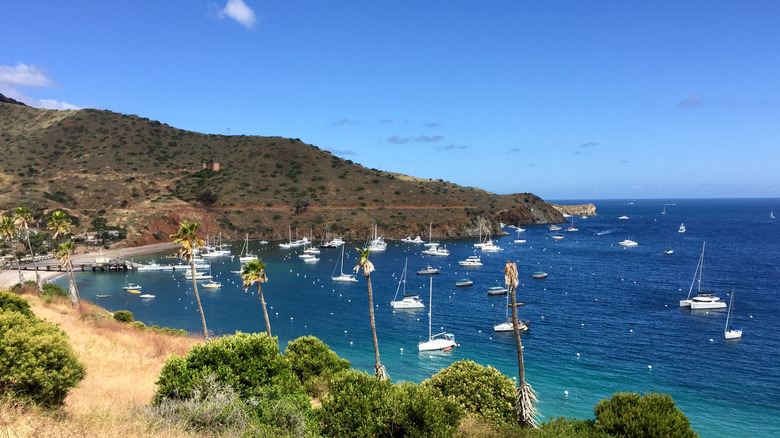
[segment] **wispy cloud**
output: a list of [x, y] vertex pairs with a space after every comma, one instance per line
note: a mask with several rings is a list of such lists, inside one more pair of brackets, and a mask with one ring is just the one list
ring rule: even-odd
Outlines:
[[241, 0], [228, 0], [228, 1], [225, 7], [219, 10], [219, 17], [222, 18], [227, 17], [235, 20], [246, 28], [248, 29], [252, 29], [256, 21], [256, 16], [253, 10], [249, 7]]
[[435, 136], [434, 136], [421, 135], [415, 138], [416, 143], [417, 142], [436, 142], [440, 141], [445, 137], [439, 135]]
[[694, 93], [694, 94], [678, 103], [676, 107], [684, 109], [697, 107], [703, 105], [705, 101], [703, 97], [700, 93]]
[[453, 144], [451, 144], [441, 147], [437, 148], [440, 150], [445, 150], [447, 151], [461, 149], [467, 149], [467, 146], [457, 146]]
[[394, 123], [394, 121], [389, 119], [384, 119], [379, 121], [381, 122], [379, 123], [384, 124], [390, 124]]
[[351, 150], [342, 150], [327, 148], [322, 148], [325, 150], [335, 155], [340, 155], [338, 156], [347, 155], [355, 155], [355, 152]]
[[329, 126], [333, 127], [344, 126], [353, 126], [359, 124], [359, 122], [351, 119], [343, 118], [329, 125]]
[[79, 107], [68, 103], [50, 99], [37, 100], [27, 96], [22, 93], [18, 88], [39, 88], [43, 87], [50, 88], [55, 86], [54, 81], [50, 79], [44, 70], [34, 66], [24, 64], [20, 62], [14, 66], [0, 65], [0, 93], [31, 106], [35, 107], [51, 109], [79, 109]]
[[441, 124], [437, 122], [432, 122], [424, 124], [425, 127], [432, 128], [437, 128], [441, 126]]
[[505, 152], [508, 153], [518, 153], [520, 152], [520, 148], [512, 148]]
[[409, 142], [413, 140], [411, 138], [407, 138], [396, 136], [392, 136], [387, 139], [388, 142], [395, 144], [404, 144]]
[[580, 145], [578, 146], [581, 148], [588, 148], [597, 146], [600, 144], [597, 142], [588, 142]]

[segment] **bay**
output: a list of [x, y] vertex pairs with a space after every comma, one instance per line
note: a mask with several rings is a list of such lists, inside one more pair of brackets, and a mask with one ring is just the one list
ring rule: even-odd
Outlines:
[[[394, 381], [422, 381], [457, 360], [467, 359], [496, 368], [509, 377], [518, 375], [513, 335], [493, 332], [492, 327], [504, 318], [505, 297], [486, 295], [487, 287], [503, 284], [503, 268], [508, 259], [517, 263], [521, 282], [518, 291], [521, 318], [530, 322], [530, 330], [522, 335], [527, 379], [539, 393], [539, 407], [544, 418], [563, 416], [592, 419], [594, 404], [618, 391], [669, 392], [702, 437], [780, 437], [780, 301], [777, 290], [780, 268], [780, 226], [769, 214], [780, 209], [780, 199], [703, 199], [649, 200], [595, 200], [598, 216], [572, 219], [579, 232], [563, 232], [564, 240], [553, 240], [546, 226], [532, 226], [518, 236], [512, 228], [496, 242], [505, 250], [486, 254], [474, 249], [475, 240], [445, 241], [450, 257], [422, 256], [423, 246], [390, 241], [386, 252], [370, 254], [376, 269], [372, 278], [381, 359]], [[318, 263], [302, 263], [295, 250], [282, 250], [274, 243], [262, 245], [250, 241], [251, 250], [266, 262], [269, 281], [262, 285], [271, 318], [271, 328], [283, 349], [289, 341], [303, 335], [316, 335], [355, 367], [372, 373], [374, 358], [368, 315], [365, 278], [358, 274], [358, 283], [333, 283], [330, 277], [341, 254], [339, 249], [323, 249]], [[139, 321], [199, 333], [201, 328], [191, 284], [178, 272], [87, 273], [76, 275], [82, 296], [109, 310], [130, 310]], [[255, 286], [244, 292], [239, 275], [230, 272], [240, 268], [239, 261], [226, 258], [212, 262], [212, 275], [225, 286], [216, 290], [199, 289], [209, 329], [217, 335], [265, 330]], [[692, 311], [679, 308], [679, 301], [687, 296], [704, 242], [706, 247], [702, 285], [727, 301], [732, 289], [736, 290], [733, 317], [745, 332], [740, 340], [724, 341], [725, 311]], [[453, 333], [461, 346], [445, 353], [417, 353], [417, 343], [428, 337], [428, 277], [414, 274], [428, 264], [442, 269], [433, 281], [432, 331]], [[419, 311], [393, 311], [390, 306], [406, 259], [409, 265], [407, 289], [419, 292], [427, 308]], [[121, 289], [127, 281], [139, 284], [156, 298], [146, 301]], [[481, 255], [484, 267], [464, 269], [457, 262], [472, 254]], [[347, 242], [345, 271], [357, 263], [356, 242]], [[136, 258], [136, 262], [175, 262], [159, 256]], [[469, 276], [475, 284], [467, 288], [455, 287], [456, 280]], [[622, 248], [618, 242], [629, 238], [639, 243], [635, 248]], [[532, 280], [531, 274], [541, 269], [549, 274], [545, 280]], [[558, 200], [563, 205], [592, 201]], [[688, 231], [678, 234], [679, 224], [684, 223]], [[232, 250], [237, 254], [242, 244], [237, 241]], [[520, 236], [526, 243], [513, 243]]]

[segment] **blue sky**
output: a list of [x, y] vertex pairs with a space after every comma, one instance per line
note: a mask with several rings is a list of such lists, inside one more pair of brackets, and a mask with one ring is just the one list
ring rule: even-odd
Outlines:
[[780, 3], [775, 1], [556, 1], [445, 1], [355, 0], [321, 1], [186, 0], [126, 2], [3, 0], [0, 33], [0, 92], [34, 106], [57, 108], [97, 108], [146, 117], [194, 132], [293, 137], [368, 167], [478, 187], [498, 193], [532, 192], [546, 199], [725, 197], [780, 197]]

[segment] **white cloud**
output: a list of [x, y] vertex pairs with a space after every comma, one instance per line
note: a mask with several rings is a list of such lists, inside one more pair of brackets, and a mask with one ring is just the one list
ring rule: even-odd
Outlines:
[[55, 82], [50, 79], [45, 71], [35, 66], [27, 65], [20, 62], [14, 66], [0, 65], [0, 93], [30, 106], [51, 109], [80, 109], [76, 106], [71, 104], [50, 99], [44, 99], [38, 100], [25, 95], [17, 88], [36, 88], [45, 87], [49, 88], [55, 86]]
[[235, 20], [248, 29], [251, 29], [254, 25], [256, 21], [256, 16], [253, 10], [249, 7], [241, 0], [228, 0], [228, 2], [224, 8], [220, 12], [220, 17], [224, 17], [226, 16]]

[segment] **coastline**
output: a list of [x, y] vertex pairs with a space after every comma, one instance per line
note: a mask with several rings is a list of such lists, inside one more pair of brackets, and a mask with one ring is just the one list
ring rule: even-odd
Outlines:
[[[98, 257], [109, 258], [126, 258], [139, 255], [146, 255], [176, 250], [179, 246], [170, 242], [166, 242], [135, 247], [103, 249], [72, 255], [72, 263], [81, 263], [93, 261]], [[0, 290], [6, 290], [15, 284], [19, 283], [19, 274], [15, 267], [0, 272]], [[39, 264], [39, 273], [43, 282], [47, 282], [65, 274], [64, 271], [51, 271], [41, 270], [40, 266], [53, 265], [59, 266], [59, 262], [55, 260], [52, 260]], [[27, 270], [23, 270], [22, 273], [25, 281], [36, 279], [35, 271]], [[30, 264], [26, 264], [22, 266], [30, 266]]]

